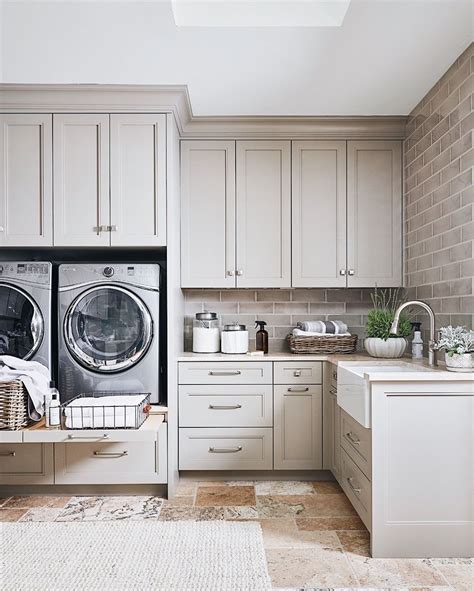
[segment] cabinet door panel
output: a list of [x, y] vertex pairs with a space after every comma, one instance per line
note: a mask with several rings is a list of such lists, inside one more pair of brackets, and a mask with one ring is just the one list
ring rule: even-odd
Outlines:
[[346, 277], [340, 273], [346, 269], [346, 141], [294, 141], [292, 147], [292, 286], [297, 287], [346, 287]]
[[195, 287], [224, 288], [235, 287], [235, 141], [182, 141], [181, 146], [182, 220], [181, 282], [183, 287]]
[[314, 470], [322, 469], [322, 386], [274, 386], [274, 469]]
[[0, 151], [0, 246], [52, 246], [52, 115], [13, 114], [0, 116], [1, 126]]
[[108, 246], [110, 242], [110, 232], [106, 229], [101, 230], [101, 226], [108, 226], [110, 222], [109, 179], [109, 115], [97, 115], [73, 114], [71, 115], [54, 115], [53, 126], [54, 166], [54, 244], [61, 246]]
[[237, 141], [236, 170], [237, 251], [237, 286], [257, 288], [274, 287], [291, 287], [291, 220], [290, 141]]
[[402, 282], [402, 246], [401, 242], [402, 226], [401, 148], [401, 143], [397, 141], [349, 141], [348, 146], [348, 287], [372, 287], [376, 285], [384, 287], [400, 286]]
[[111, 242], [112, 246], [166, 246], [166, 114], [151, 115], [131, 114], [129, 115], [111, 115], [110, 125], [111, 145]]

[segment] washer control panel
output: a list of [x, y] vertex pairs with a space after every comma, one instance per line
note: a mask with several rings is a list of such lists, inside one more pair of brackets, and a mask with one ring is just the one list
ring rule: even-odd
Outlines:
[[44, 284], [50, 283], [51, 271], [51, 264], [42, 262], [2, 262], [0, 265], [0, 279], [5, 278], [15, 279]]

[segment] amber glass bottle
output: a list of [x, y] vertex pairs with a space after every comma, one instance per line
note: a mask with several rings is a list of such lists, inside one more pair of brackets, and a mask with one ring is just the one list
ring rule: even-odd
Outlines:
[[264, 327], [268, 324], [264, 321], [256, 321], [256, 328], [259, 327], [259, 329], [256, 333], [256, 351], [263, 351], [266, 355], [268, 352], [268, 333]]

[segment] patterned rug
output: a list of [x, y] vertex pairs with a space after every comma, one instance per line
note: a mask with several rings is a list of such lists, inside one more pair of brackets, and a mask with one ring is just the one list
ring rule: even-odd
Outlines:
[[260, 591], [271, 589], [267, 568], [260, 525], [255, 523], [213, 522], [194, 522], [123, 521], [119, 522], [45, 523], [3, 523], [0, 530], [1, 590], [88, 590], [113, 590], [128, 591], [145, 589], [191, 591], [232, 591], [239, 590]]

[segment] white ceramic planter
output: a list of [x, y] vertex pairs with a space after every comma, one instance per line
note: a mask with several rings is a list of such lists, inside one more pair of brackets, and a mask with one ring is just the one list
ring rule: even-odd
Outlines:
[[407, 343], [406, 339], [401, 337], [393, 337], [386, 340], [379, 338], [365, 338], [364, 345], [366, 350], [370, 356], [380, 358], [398, 358], [402, 357], [406, 349]]
[[450, 356], [447, 352], [445, 355], [446, 369], [450, 371], [459, 372], [474, 372], [474, 355], [471, 353], [459, 354], [455, 354]]

